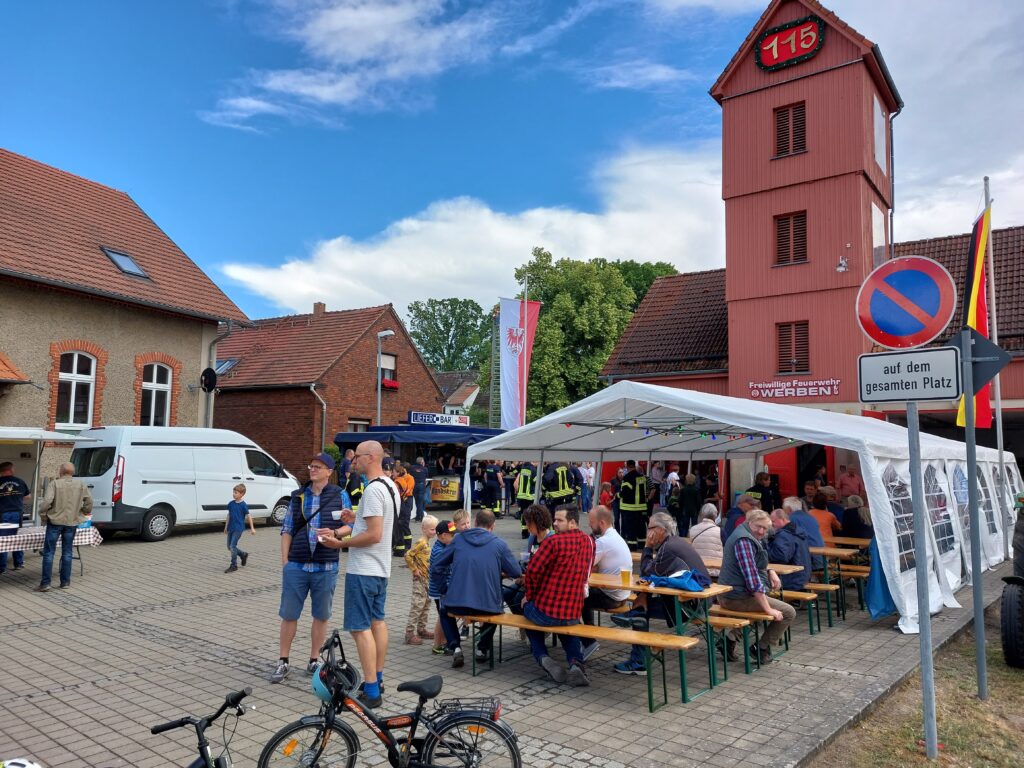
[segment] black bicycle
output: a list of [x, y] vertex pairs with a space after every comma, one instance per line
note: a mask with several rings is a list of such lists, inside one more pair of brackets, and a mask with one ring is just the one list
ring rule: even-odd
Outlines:
[[397, 691], [414, 693], [419, 699], [416, 708], [410, 712], [379, 717], [355, 698], [361, 676], [357, 668], [346, 660], [339, 632], [335, 630], [321, 651], [321, 663], [315, 675], [314, 690], [323, 701], [319, 713], [302, 718], [282, 728], [264, 748], [259, 759], [258, 768], [289, 766], [297, 768], [354, 768], [360, 748], [359, 739], [354, 729], [338, 716], [346, 711], [354, 715], [386, 747], [389, 764], [397, 768], [483, 768], [521, 768], [522, 762], [514, 730], [500, 719], [501, 701], [495, 697], [436, 701], [429, 712], [426, 703], [437, 698], [442, 688], [443, 678], [439, 676], [398, 684]]
[[247, 687], [242, 690], [227, 695], [224, 702], [215, 714], [199, 718], [188, 716], [152, 727], [150, 732], [155, 735], [171, 730], [184, 727], [191, 727], [195, 729], [198, 741], [198, 758], [186, 768], [232, 768], [229, 746], [234, 733], [234, 727], [229, 737], [227, 734], [227, 722], [222, 723], [222, 740], [224, 744], [224, 752], [215, 759], [212, 755], [209, 743], [205, 736], [206, 729], [216, 721], [230, 708], [235, 708], [235, 727], [237, 727], [237, 718], [244, 714], [246, 708], [241, 705], [242, 700], [253, 692]]

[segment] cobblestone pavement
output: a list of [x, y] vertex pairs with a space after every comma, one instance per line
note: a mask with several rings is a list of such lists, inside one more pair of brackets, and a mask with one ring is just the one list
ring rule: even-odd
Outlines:
[[[196, 756], [191, 730], [151, 736], [148, 726], [180, 716], [213, 712], [228, 691], [251, 685], [256, 709], [241, 719], [231, 746], [236, 767], [253, 766], [265, 741], [281, 726], [318, 708], [302, 669], [308, 647], [309, 617], [303, 616], [291, 655], [295, 668], [285, 684], [272, 685], [266, 680], [276, 660], [280, 574], [277, 530], [262, 528], [241, 542], [252, 553], [248, 566], [232, 574], [222, 573], [228, 562], [223, 533], [211, 530], [177, 533], [165, 542], [148, 544], [122, 534], [85, 553], [86, 573], [79, 577], [77, 562], [71, 589], [36, 594], [41, 557], [30, 554], [25, 570], [0, 575], [0, 643], [5, 661], [0, 679], [0, 759], [29, 754], [49, 768], [186, 765]], [[396, 559], [387, 599], [391, 645], [386, 667], [386, 708], [407, 709], [415, 703], [410, 695], [392, 693], [397, 682], [443, 673], [446, 695], [499, 695], [506, 719], [517, 731], [526, 766], [636, 766], [778, 766], [798, 764], [917, 665], [917, 639], [892, 631], [892, 618], [875, 623], [854, 607], [845, 623], [809, 638], [803, 612], [796, 617], [793, 648], [769, 667], [748, 677], [734, 664], [728, 682], [686, 705], [680, 703], [676, 660], [668, 663], [670, 705], [649, 715], [644, 679], [613, 673], [612, 664], [626, 657], [626, 647], [602, 647], [590, 660], [591, 687], [573, 688], [551, 682], [527, 654], [473, 679], [468, 669], [450, 670], [448, 658], [432, 655], [428, 647], [401, 644], [411, 588], [408, 570]], [[970, 590], [959, 593], [963, 609], [943, 611], [932, 623], [936, 644], [946, 641], [972, 619]], [[707, 683], [703, 644], [686, 656], [692, 689]], [[367, 730], [357, 727], [362, 742], [361, 766], [386, 763]], [[516, 521], [500, 520], [497, 528], [517, 553], [521, 549]], [[1000, 592], [999, 571], [986, 575], [986, 600], [994, 600]], [[334, 614], [340, 625], [342, 586], [339, 582]], [[520, 642], [507, 633], [506, 644]]]

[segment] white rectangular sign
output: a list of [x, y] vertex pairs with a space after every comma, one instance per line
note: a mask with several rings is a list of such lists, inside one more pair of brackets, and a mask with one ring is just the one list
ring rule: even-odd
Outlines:
[[447, 414], [423, 412], [409, 411], [409, 424], [422, 424], [440, 426], [470, 426], [470, 417], [466, 415]]
[[961, 395], [961, 372], [959, 350], [951, 347], [898, 352], [866, 354], [859, 356], [858, 377], [860, 401], [864, 403], [907, 401], [934, 401], [957, 400]]

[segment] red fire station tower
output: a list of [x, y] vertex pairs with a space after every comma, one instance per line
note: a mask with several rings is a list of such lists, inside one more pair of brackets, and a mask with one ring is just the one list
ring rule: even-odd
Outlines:
[[891, 120], [903, 106], [877, 46], [841, 21], [832, 12], [811, 0], [775, 0], [766, 10], [709, 92], [723, 108], [723, 195], [726, 211], [726, 297], [728, 309], [728, 395], [843, 408], [858, 413], [856, 355], [869, 350], [852, 310], [857, 289], [870, 271], [888, 256], [889, 212], [892, 204]]

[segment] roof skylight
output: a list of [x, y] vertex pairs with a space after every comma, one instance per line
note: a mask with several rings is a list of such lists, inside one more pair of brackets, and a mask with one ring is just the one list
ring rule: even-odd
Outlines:
[[126, 274], [146, 278], [150, 277], [145, 272], [132, 257], [126, 254], [101, 246], [103, 251], [120, 270]]

